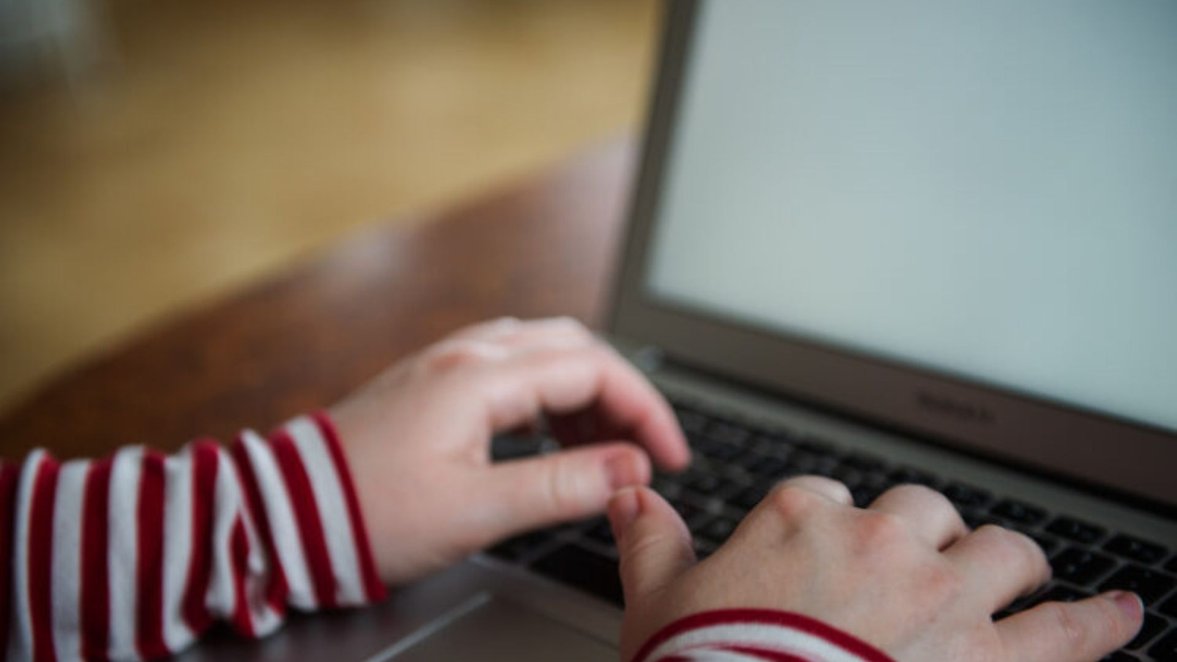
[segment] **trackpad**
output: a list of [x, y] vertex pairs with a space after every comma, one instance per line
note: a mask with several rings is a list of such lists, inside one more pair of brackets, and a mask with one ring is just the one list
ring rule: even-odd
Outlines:
[[379, 658], [406, 662], [448, 660], [462, 660], [513, 661], [532, 659], [577, 662], [616, 661], [618, 653], [612, 645], [524, 606], [488, 593], [465, 603], [417, 632], [397, 654]]

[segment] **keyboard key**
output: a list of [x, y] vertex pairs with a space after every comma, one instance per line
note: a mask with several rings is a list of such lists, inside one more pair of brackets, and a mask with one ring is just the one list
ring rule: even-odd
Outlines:
[[842, 463], [865, 473], [879, 473], [885, 471], [887, 467], [886, 463], [876, 457], [859, 453], [853, 453], [843, 458]]
[[684, 432], [689, 436], [702, 435], [708, 424], [708, 417], [700, 412], [679, 405], [675, 407], [680, 426]]
[[1121, 534], [1114, 537], [1102, 546], [1105, 550], [1122, 557], [1145, 564], [1153, 564], [1167, 556], [1167, 550], [1158, 544]]
[[1058, 517], [1046, 526], [1046, 531], [1079, 543], [1088, 544], [1094, 543], [1106, 536], [1106, 531], [1101, 527], [1067, 517]]
[[729, 500], [729, 504], [742, 511], [748, 511], [755, 507], [764, 497], [770, 488], [764, 484], [758, 484], [749, 487], [739, 493]]
[[988, 491], [975, 487], [959, 483], [951, 483], [943, 489], [943, 494], [959, 508], [981, 508], [991, 502], [992, 496]]
[[720, 516], [710, 520], [704, 524], [695, 532], [696, 536], [700, 537], [717, 545], [721, 544], [728, 539], [736, 527], [738, 522], [732, 519]]
[[720, 463], [726, 463], [731, 461], [742, 453], [741, 449], [735, 446], [705, 438], [702, 438], [692, 442], [692, 446], [694, 450], [704, 457]]
[[1046, 512], [1042, 509], [1016, 500], [1006, 499], [998, 503], [990, 509], [990, 514], [1010, 523], [1025, 525], [1034, 525], [1046, 518]]
[[1160, 617], [1150, 613], [1146, 613], [1144, 619], [1141, 629], [1138, 634], [1124, 647], [1130, 649], [1138, 649], [1147, 645], [1161, 633], [1166, 628], [1168, 624], [1166, 620]]
[[670, 500], [670, 503], [686, 523], [689, 526], [700, 518], [705, 516], [705, 512], [700, 508], [692, 503], [684, 500], [681, 498]]
[[1036, 533], [1028, 533], [1027, 536], [1034, 540], [1048, 557], [1056, 551], [1060, 547], [1061, 543], [1056, 539], [1044, 534]]
[[1177, 579], [1159, 571], [1132, 564], [1123, 567], [1115, 573], [1100, 585], [1100, 591], [1119, 589], [1136, 592], [1143, 600], [1145, 604], [1151, 606], [1168, 593], [1177, 583]]
[[756, 463], [748, 468], [755, 474], [761, 477], [775, 479], [783, 476], [791, 468], [788, 462], [776, 457], [761, 457]]
[[919, 484], [934, 488], [938, 486], [940, 481], [931, 474], [921, 470], [910, 467], [901, 467], [891, 472], [888, 476], [889, 480], [896, 484]]
[[1054, 601], [1061, 602], [1072, 602], [1084, 599], [1093, 595], [1093, 593], [1076, 589], [1062, 585], [1054, 585], [1049, 588], [1032, 599], [1031, 605]]
[[1177, 628], [1171, 630], [1148, 649], [1148, 654], [1155, 660], [1159, 662], [1170, 662], [1177, 661]]
[[730, 422], [726, 422], [715, 420], [708, 428], [705, 434], [710, 439], [738, 446], [745, 444], [750, 439], [750, 432], [745, 428]]
[[834, 448], [828, 441], [814, 437], [809, 437], [794, 443], [797, 449], [806, 452], [816, 455], [827, 457], [837, 457], [837, 452]]
[[1108, 572], [1116, 565], [1111, 557], [1092, 551], [1074, 547], [1070, 547], [1054, 557], [1051, 561], [1055, 579], [1064, 580], [1080, 586], [1090, 585]]
[[542, 574], [602, 598], [617, 605], [623, 605], [622, 589], [619, 576], [618, 562], [608, 557], [572, 544], [564, 544], [531, 564], [531, 568]]

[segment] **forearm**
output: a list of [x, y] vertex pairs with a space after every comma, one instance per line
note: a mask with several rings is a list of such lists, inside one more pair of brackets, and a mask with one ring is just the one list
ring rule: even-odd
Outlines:
[[264, 636], [280, 625], [288, 605], [305, 610], [359, 604], [382, 597], [384, 588], [377, 578], [348, 474], [328, 420], [303, 416], [278, 429], [268, 440], [246, 430], [228, 450], [211, 441], [194, 441], [173, 457], [138, 447], [124, 448], [109, 458], [61, 463], [39, 450], [19, 464], [5, 464], [0, 475], [0, 534], [10, 562], [0, 569], [5, 646], [13, 658], [104, 657], [119, 659], [160, 657], [183, 649], [219, 619], [246, 636]]

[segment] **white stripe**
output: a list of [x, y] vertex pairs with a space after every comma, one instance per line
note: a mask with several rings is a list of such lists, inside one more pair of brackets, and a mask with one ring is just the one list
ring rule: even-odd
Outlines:
[[193, 476], [196, 466], [190, 445], [179, 454], [165, 459], [165, 494], [163, 522], [162, 630], [164, 642], [173, 655], [193, 642], [194, 636], [183, 617], [183, 601], [192, 554]]
[[284, 426], [289, 433], [300, 455], [310, 481], [337, 586], [336, 598], [342, 604], [363, 604], [365, 598], [351, 521], [338, 471], [317, 425], [308, 417], [295, 418]]
[[706, 626], [684, 632], [672, 637], [658, 646], [644, 659], [655, 660], [671, 655], [684, 654], [709, 647], [735, 644], [763, 648], [777, 652], [788, 653], [807, 659], [816, 659], [825, 662], [862, 662], [862, 658], [823, 638], [787, 626], [756, 623], [737, 623], [731, 624]]
[[28, 589], [28, 559], [32, 497], [37, 475], [46, 455], [44, 450], [36, 449], [27, 456], [19, 476], [15, 507], [15, 529], [13, 539], [14, 548], [12, 574], [12, 625], [10, 632], [7, 660], [32, 659], [32, 628]]
[[109, 624], [109, 656], [113, 659], [139, 659], [135, 644], [137, 592], [138, 500], [142, 471], [143, 448], [137, 446], [120, 449], [114, 456], [110, 478], [108, 517], [108, 558]]
[[318, 605], [312, 585], [297, 524], [286, 487], [269, 444], [252, 431], [244, 431], [241, 438], [258, 484], [276, 551], [284, 571], [290, 593], [287, 600], [290, 605], [306, 610], [315, 610]]
[[53, 635], [57, 656], [62, 659], [74, 659], [81, 656], [80, 628], [81, 610], [80, 588], [83, 499], [90, 462], [74, 461], [63, 465], [58, 475], [53, 520], [52, 567], [52, 589]]
[[218, 449], [218, 467], [214, 487], [212, 527], [210, 531], [212, 554], [208, 589], [205, 598], [206, 605], [212, 614], [222, 617], [232, 617], [235, 605], [235, 590], [232, 563], [232, 531], [236, 522], [243, 514], [244, 509], [240, 497], [236, 475], [232, 470], [231, 459], [223, 449]]
[[269, 605], [268, 594], [269, 583], [276, 568], [267, 564], [265, 549], [255, 522], [247, 507], [243, 480], [238, 467], [235, 463], [231, 465], [236, 482], [236, 491], [247, 541], [248, 550], [244, 583], [253, 631], [256, 636], [264, 636], [276, 630], [283, 623], [280, 614]]

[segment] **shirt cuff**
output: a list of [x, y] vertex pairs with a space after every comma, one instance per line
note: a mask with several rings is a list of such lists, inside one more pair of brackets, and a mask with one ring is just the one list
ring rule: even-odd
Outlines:
[[632, 662], [653, 662], [661, 660], [788, 660], [810, 662], [894, 662], [892, 658], [861, 639], [807, 616], [791, 612], [762, 609], [735, 609], [702, 612], [682, 618], [667, 625], [650, 637], [634, 657]]

